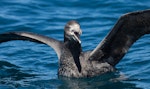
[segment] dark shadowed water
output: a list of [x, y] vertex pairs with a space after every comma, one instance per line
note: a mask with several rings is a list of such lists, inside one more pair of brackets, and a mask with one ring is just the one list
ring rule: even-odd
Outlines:
[[[150, 87], [150, 35], [146, 35], [136, 42], [125, 56], [116, 67], [119, 70], [113, 73], [109, 73], [95, 77], [91, 78], [83, 78], [79, 79], [71, 78], [58, 77], [57, 74], [58, 64], [58, 60], [57, 56], [53, 50], [49, 46], [30, 42], [18, 41], [13, 41], [0, 44], [0, 89], [149, 89]], [[45, 35], [52, 37], [56, 39], [63, 40], [63, 30], [64, 26], [68, 21], [73, 19], [78, 21], [81, 25], [83, 32], [81, 37], [83, 50], [90, 50], [94, 49], [105, 36], [109, 32], [116, 22], [121, 15], [133, 11], [149, 9], [150, 7], [150, 1], [146, 0], [67, 0], [6, 0], [0, 0], [0, 33], [12, 31], [26, 31], [33, 32]]]

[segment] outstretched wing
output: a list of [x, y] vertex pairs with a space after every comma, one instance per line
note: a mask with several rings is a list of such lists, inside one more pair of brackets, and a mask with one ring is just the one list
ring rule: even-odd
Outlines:
[[25, 40], [34, 42], [39, 43], [46, 44], [52, 47], [56, 52], [58, 56], [58, 58], [60, 58], [61, 50], [60, 52], [61, 48], [60, 48], [62, 44], [60, 41], [59, 41], [52, 38], [47, 37], [42, 35], [37, 34], [28, 32], [10, 32], [6, 33], [0, 34], [0, 43], [9, 41], [14, 40]]
[[150, 10], [146, 10], [144, 11], [134, 12], [124, 15], [119, 19], [117, 23], [111, 31], [103, 40], [92, 52], [91, 52], [89, 60], [103, 61], [107, 62], [113, 66], [115, 66], [121, 59], [126, 53], [133, 43], [137, 40], [142, 36], [145, 34], [149, 34], [150, 32]]

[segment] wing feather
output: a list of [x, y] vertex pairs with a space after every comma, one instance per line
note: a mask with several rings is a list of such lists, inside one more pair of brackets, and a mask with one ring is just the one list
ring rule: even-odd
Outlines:
[[59, 41], [49, 37], [33, 33], [27, 32], [10, 32], [6, 33], [0, 34], [0, 43], [14, 40], [25, 40], [38, 43], [46, 44], [52, 47], [56, 52], [58, 56], [58, 58], [60, 58], [61, 50], [61, 44], [63, 44]]
[[118, 63], [127, 52], [128, 50], [136, 40], [137, 40], [142, 36], [150, 33], [150, 10], [146, 10], [144, 11], [134, 12], [126, 14], [122, 16], [121, 17], [118, 21], [114, 27], [110, 32], [96, 48], [91, 52], [90, 57], [89, 59], [92, 60], [101, 61], [105, 61], [109, 63], [114, 66]]

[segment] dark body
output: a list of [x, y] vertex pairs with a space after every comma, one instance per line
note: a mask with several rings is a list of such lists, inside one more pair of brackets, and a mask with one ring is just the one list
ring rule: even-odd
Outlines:
[[80, 28], [80, 24], [75, 21], [69, 21], [66, 25], [64, 31], [64, 41], [59, 41], [55, 39], [41, 35], [33, 33], [25, 32], [11, 32], [0, 34], [0, 43], [1, 43], [13, 40], [26, 40], [39, 43], [46, 44], [50, 46], [56, 51], [59, 61], [59, 65], [58, 74], [63, 76], [80, 78], [78, 77], [90, 77], [99, 75], [107, 72], [111, 72], [115, 70], [115, 66], [122, 58], [127, 52], [128, 50], [136, 40], [137, 40], [142, 36], [150, 33], [150, 10], [144, 10], [146, 11], [141, 11], [129, 13], [122, 16], [118, 21], [113, 28], [103, 40], [99, 44], [96, 48], [90, 51], [86, 51], [86, 52], [82, 51], [80, 36], [82, 32]]

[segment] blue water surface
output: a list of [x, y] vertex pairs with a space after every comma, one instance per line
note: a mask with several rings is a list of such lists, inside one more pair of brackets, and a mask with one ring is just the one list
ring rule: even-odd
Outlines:
[[[31, 42], [17, 41], [12, 41], [0, 44], [0, 89], [149, 89], [150, 87], [150, 39], [150, 35], [145, 35], [132, 46], [129, 51], [116, 67], [118, 71], [113, 73], [109, 73], [91, 78], [80, 78], [82, 79], [70, 78], [58, 77], [57, 73], [58, 65], [58, 59], [56, 54], [53, 49], [46, 45]], [[0, 33], [12, 31], [27, 31], [45, 35], [59, 40], [63, 40], [63, 29], [65, 24], [70, 20], [76, 20], [80, 23], [83, 33], [81, 37], [83, 50], [91, 50], [95, 48], [111, 29], [119, 18], [122, 15], [129, 12], [148, 9], [150, 8], [150, 1], [146, 0], [0, 0]]]

